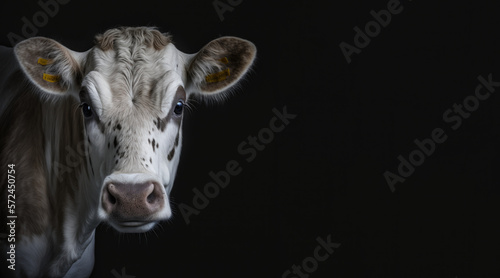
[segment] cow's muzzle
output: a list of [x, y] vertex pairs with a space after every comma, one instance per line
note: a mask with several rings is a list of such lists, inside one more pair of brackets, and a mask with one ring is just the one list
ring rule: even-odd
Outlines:
[[160, 184], [148, 181], [141, 183], [127, 183], [111, 182], [107, 183], [103, 189], [102, 200], [102, 207], [109, 217], [109, 219], [120, 231], [139, 232], [142, 230], [149, 230], [150, 222], [158, 220], [156, 216], [162, 211], [165, 205], [165, 192]]

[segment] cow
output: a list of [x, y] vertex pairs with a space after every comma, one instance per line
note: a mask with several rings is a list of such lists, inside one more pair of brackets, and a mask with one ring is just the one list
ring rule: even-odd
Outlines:
[[178, 166], [182, 141], [182, 120], [188, 101], [194, 98], [220, 100], [225, 98], [248, 72], [256, 58], [256, 46], [249, 41], [235, 37], [220, 37], [206, 44], [199, 52], [192, 54], [183, 53], [174, 46], [171, 36], [153, 27], [123, 27], [108, 30], [96, 36], [94, 46], [86, 52], [73, 51], [54, 40], [43, 37], [28, 38], [11, 48], [0, 47], [1, 62], [0, 67], [0, 199], [2, 223], [0, 233], [2, 260], [9, 265], [2, 269], [2, 275], [14, 273], [16, 277], [88, 277], [92, 272], [94, 261], [95, 229], [102, 221], [122, 233], [140, 233], [149, 231], [160, 221], [168, 219], [172, 215], [169, 199]]

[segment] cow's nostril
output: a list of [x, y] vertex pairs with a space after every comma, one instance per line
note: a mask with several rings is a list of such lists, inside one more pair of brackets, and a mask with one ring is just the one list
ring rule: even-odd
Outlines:
[[117, 202], [117, 198], [118, 197], [113, 194], [117, 194], [116, 189], [116, 188], [113, 184], [109, 184], [103, 193], [102, 200], [103, 208], [109, 213], [115, 209]]
[[149, 204], [153, 204], [157, 202], [158, 200], [158, 194], [156, 189], [155, 189], [153, 184], [152, 183], [153, 189], [151, 193], [147, 195], [146, 199]]
[[110, 193], [108, 189], [108, 200], [111, 204], [115, 205], [113, 204], [116, 204], [116, 199], [111, 192]]

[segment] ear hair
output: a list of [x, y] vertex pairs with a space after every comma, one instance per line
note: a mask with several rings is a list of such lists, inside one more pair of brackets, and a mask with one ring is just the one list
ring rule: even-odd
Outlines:
[[72, 85], [81, 83], [82, 77], [82, 73], [79, 64], [73, 56], [70, 50], [53, 40], [41, 37], [35, 37], [23, 41], [17, 44], [14, 49], [17, 58], [23, 70], [29, 78], [36, 86], [49, 93], [56, 94], [62, 94], [68, 91]]
[[211, 47], [206, 47], [201, 50], [195, 57], [196, 62], [192, 62], [188, 70], [189, 79], [193, 80], [202, 81], [206, 79], [206, 76], [215, 73], [222, 71], [225, 65], [221, 60], [224, 54], [220, 45], [216, 42], [212, 42]]
[[202, 48], [192, 59], [187, 69], [189, 87], [195, 91], [203, 95], [214, 95], [228, 90], [235, 85], [247, 72], [255, 59], [256, 53], [256, 48], [254, 44], [246, 40], [234, 37], [223, 37], [212, 41]]

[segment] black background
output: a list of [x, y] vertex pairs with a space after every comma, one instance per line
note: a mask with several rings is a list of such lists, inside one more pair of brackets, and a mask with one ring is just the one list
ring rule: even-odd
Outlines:
[[[73, 50], [84, 51], [91, 47], [94, 35], [116, 26], [158, 26], [161, 31], [172, 33], [176, 47], [187, 53], [196, 52], [209, 41], [223, 35], [239, 36], [255, 43], [258, 49], [258, 57], [252, 72], [232, 97], [222, 104], [208, 105], [198, 102], [184, 120], [183, 154], [171, 196], [175, 217], [148, 234], [119, 234], [105, 224], [97, 228], [95, 266], [92, 277], [114, 277], [115, 271], [137, 277], [281, 277], [284, 272], [313, 254], [318, 236], [341, 244], [325, 262], [320, 262], [312, 277], [500, 277], [498, 226], [499, 199], [498, 178], [499, 96], [493, 93], [454, 131], [443, 119], [444, 112], [474, 93], [480, 75], [500, 81], [499, 53], [500, 11], [494, 1], [401, 1], [403, 12], [392, 16], [391, 22], [347, 63], [338, 45], [343, 41], [352, 45], [356, 26], [364, 29], [366, 23], [374, 19], [369, 12], [387, 8], [388, 1], [354, 1], [325, 4], [315, 1], [243, 1], [220, 20], [211, 1], [118, 1], [107, 7], [103, 1], [73, 1], [61, 6], [59, 11], [36, 35], [54, 38]], [[191, 204], [194, 188], [200, 189], [211, 180], [208, 172], [224, 170], [227, 162], [233, 159], [241, 163], [242, 173], [232, 178], [229, 185], [186, 225], [177, 207], [179, 203]], [[434, 128], [443, 128], [448, 138], [402, 183], [397, 183], [395, 193], [391, 191], [383, 175], [385, 171], [397, 172], [399, 154], [406, 158], [417, 148], [413, 141], [429, 138]], [[250, 164], [236, 149], [239, 144], [269, 125], [273, 107], [281, 111], [285, 107], [296, 116]], [[11, 32], [21, 35], [22, 17], [30, 19], [40, 8], [35, 1], [11, 1], [2, 5], [0, 21], [0, 44], [10, 45], [6, 35]]]

